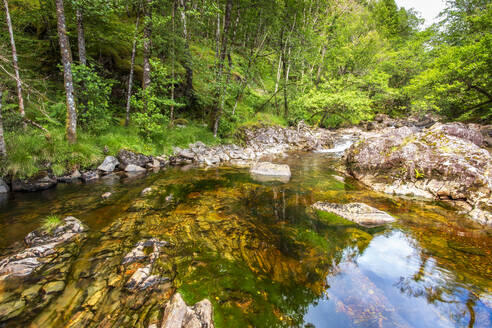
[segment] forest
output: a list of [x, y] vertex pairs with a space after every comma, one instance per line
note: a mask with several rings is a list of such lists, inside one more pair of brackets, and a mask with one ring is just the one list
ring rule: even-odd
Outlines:
[[0, 151], [2, 155], [1, 176], [29, 177], [46, 168], [59, 175], [79, 167], [92, 167], [106, 156], [124, 148], [150, 155], [170, 153], [174, 147], [198, 141], [208, 144], [218, 144], [233, 140], [239, 127], [258, 124], [293, 126], [302, 121], [310, 125], [328, 128], [346, 127], [370, 120], [381, 112], [395, 118], [426, 114], [439, 115], [444, 120], [490, 124], [492, 117], [492, 3], [487, 0], [449, 0], [437, 23], [425, 28], [419, 14], [411, 9], [399, 8], [393, 0], [108, 0], [4, 0], [0, 16]]

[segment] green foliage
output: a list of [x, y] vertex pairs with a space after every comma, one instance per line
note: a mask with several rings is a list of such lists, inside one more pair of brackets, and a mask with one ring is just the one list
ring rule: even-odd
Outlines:
[[62, 222], [62, 220], [56, 215], [50, 215], [46, 217], [45, 217], [42, 221], [41, 229], [47, 232], [51, 232], [59, 226]]
[[95, 71], [94, 67], [82, 65], [73, 65], [72, 68], [75, 91], [77, 100], [78, 122], [81, 127], [90, 132], [99, 132], [108, 128], [112, 123], [113, 114], [111, 110], [110, 99], [112, 88], [115, 81], [104, 79]]

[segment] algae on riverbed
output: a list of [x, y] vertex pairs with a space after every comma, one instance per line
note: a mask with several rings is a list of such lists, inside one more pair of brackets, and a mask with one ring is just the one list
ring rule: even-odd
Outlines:
[[[473, 320], [476, 327], [486, 327], [490, 322], [492, 243], [490, 234], [475, 224], [463, 220], [456, 212], [433, 203], [394, 198], [368, 191], [353, 181], [341, 182], [333, 178], [332, 157], [324, 155], [304, 154], [302, 161], [294, 156], [284, 159], [292, 168], [292, 179], [287, 184], [254, 182], [245, 169], [227, 168], [201, 169], [170, 169], [142, 180], [101, 182], [86, 186], [67, 186], [38, 195], [21, 195], [2, 210], [6, 217], [0, 221], [3, 235], [11, 230], [7, 220], [31, 221], [37, 211], [41, 219], [48, 208], [56, 215], [75, 214], [90, 227], [87, 240], [70, 266], [61, 268], [66, 274], [64, 289], [57, 288], [48, 294], [39, 287], [61, 279], [39, 272], [20, 285], [7, 281], [0, 282], [0, 308], [7, 308], [13, 320], [3, 315], [0, 320], [8, 327], [30, 325], [48, 327], [88, 327], [102, 325], [109, 327], [145, 327], [159, 318], [163, 306], [175, 291], [180, 291], [189, 305], [208, 297], [213, 304], [216, 327], [301, 327], [310, 322], [319, 327], [342, 326], [431, 326], [430, 322], [442, 321], [444, 325], [460, 326]], [[332, 215], [314, 211], [309, 206], [317, 201], [362, 202], [386, 211], [399, 219], [390, 226], [368, 229]], [[138, 242], [151, 238], [169, 242], [169, 246], [160, 248], [159, 256], [153, 264], [151, 274], [164, 278], [159, 284], [142, 291], [129, 290], [125, 285], [132, 275], [147, 264], [146, 260], [122, 266], [122, 259]], [[114, 193], [111, 199], [102, 202], [98, 196], [109, 189]], [[13, 251], [17, 246], [3, 245], [2, 255]], [[419, 315], [430, 319], [419, 323], [411, 320]], [[151, 187], [152, 192], [140, 195], [144, 187]], [[12, 303], [14, 299], [31, 300], [23, 303]], [[21, 233], [26, 234], [33, 227], [28, 225]]]

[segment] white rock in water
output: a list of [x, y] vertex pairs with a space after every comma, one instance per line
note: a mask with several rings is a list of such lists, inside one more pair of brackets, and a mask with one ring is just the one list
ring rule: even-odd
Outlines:
[[268, 162], [261, 162], [256, 164], [250, 169], [250, 173], [255, 180], [262, 181], [275, 181], [288, 182], [290, 178], [291, 174], [290, 167], [284, 164], [275, 164]]
[[318, 202], [311, 206], [318, 210], [332, 213], [363, 226], [374, 227], [395, 221], [395, 218], [385, 212], [381, 211], [377, 209], [362, 203], [356, 203], [342, 204], [332, 203]]
[[130, 164], [126, 166], [125, 171], [128, 172], [144, 172], [147, 170], [142, 167], [136, 165]]

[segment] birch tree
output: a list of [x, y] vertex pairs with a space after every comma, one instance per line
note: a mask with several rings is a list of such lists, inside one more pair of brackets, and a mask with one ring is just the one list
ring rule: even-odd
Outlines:
[[0, 87], [0, 157], [4, 157], [7, 155], [5, 142], [4, 135], [3, 125], [2, 112], [2, 101], [3, 91]]
[[66, 131], [68, 143], [74, 144], [77, 140], [77, 136], [76, 132], [77, 124], [77, 114], [75, 100], [73, 79], [72, 72], [72, 56], [66, 27], [63, 0], [55, 0], [56, 6], [57, 18], [58, 36], [63, 67], [64, 75], [64, 84], [66, 95], [67, 112]]
[[[3, 0], [5, 9], [6, 17], [10, 40], [12, 50], [13, 64], [16, 82], [16, 89], [18, 97], [19, 109], [20, 114], [23, 119], [25, 118], [24, 100], [22, 93], [22, 84], [20, 78], [18, 60], [13, 30], [12, 24], [10, 16], [8, 1], [7, 0]], [[24, 125], [25, 128], [25, 122]]]

